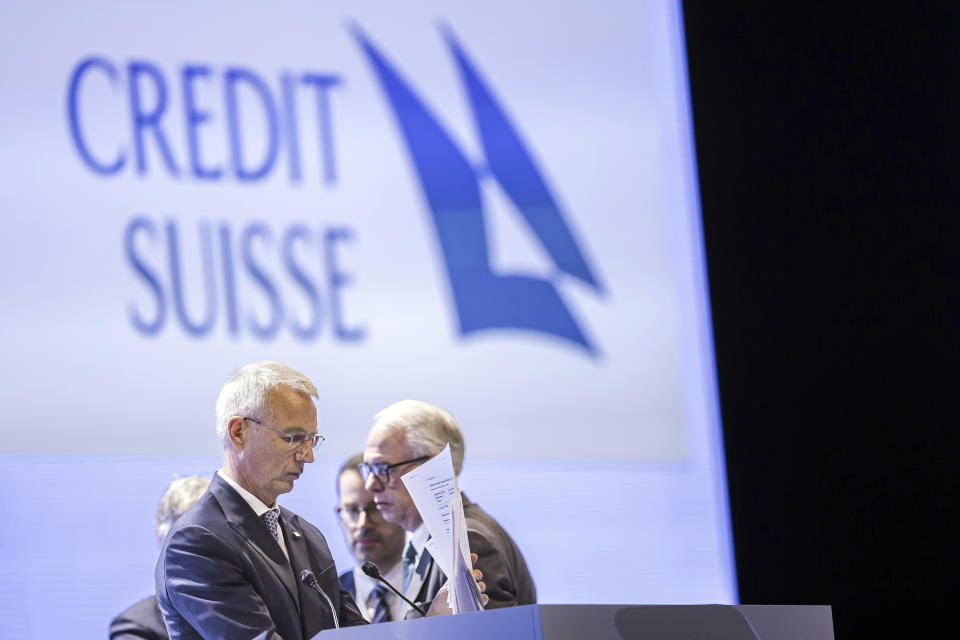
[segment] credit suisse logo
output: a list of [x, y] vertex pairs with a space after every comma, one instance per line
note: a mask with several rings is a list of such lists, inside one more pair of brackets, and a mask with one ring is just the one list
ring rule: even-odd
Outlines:
[[417, 173], [429, 209], [443, 255], [462, 334], [493, 329], [525, 329], [556, 336], [595, 353], [595, 349], [552, 281], [541, 278], [492, 272], [480, 183], [484, 179], [496, 180], [553, 261], [556, 269], [577, 279], [599, 294], [603, 289], [565, 221], [561, 211], [517, 131], [455, 36], [447, 29], [443, 35], [469, 101], [473, 119], [485, 158], [485, 166], [475, 168], [418, 94], [403, 78], [387, 57], [358, 26], [352, 30], [384, 92]]

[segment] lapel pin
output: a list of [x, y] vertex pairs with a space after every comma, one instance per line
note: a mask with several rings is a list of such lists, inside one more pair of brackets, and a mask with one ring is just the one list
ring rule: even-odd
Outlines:
[[292, 531], [292, 534], [294, 538], [300, 538], [301, 536], [301, 534], [300, 533], [296, 531]]

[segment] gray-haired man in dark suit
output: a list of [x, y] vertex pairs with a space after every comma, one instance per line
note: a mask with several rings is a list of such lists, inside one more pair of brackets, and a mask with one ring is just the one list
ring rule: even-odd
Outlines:
[[[429, 535], [418, 511], [400, 477], [439, 452], [449, 443], [455, 472], [459, 475], [463, 462], [465, 445], [459, 426], [447, 411], [429, 403], [411, 400], [406, 400], [391, 405], [376, 415], [368, 437], [360, 468], [366, 483], [366, 489], [374, 493], [374, 501], [386, 520], [401, 525], [408, 533], [408, 541], [404, 551], [403, 589], [406, 596], [415, 602], [429, 604], [435, 601], [439, 590], [446, 578], [425, 547]], [[479, 557], [473, 565], [483, 573], [489, 599], [486, 609], [536, 603], [536, 588], [525, 561], [515, 542], [496, 521], [464, 495], [463, 502], [470, 551]]]

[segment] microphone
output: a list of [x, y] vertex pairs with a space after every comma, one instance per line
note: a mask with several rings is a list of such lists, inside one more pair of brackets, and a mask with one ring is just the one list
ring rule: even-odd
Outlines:
[[371, 561], [365, 561], [360, 569], [368, 576], [383, 583], [407, 603], [410, 605], [423, 616], [426, 616], [426, 611], [406, 597], [389, 582], [382, 574], [378, 567]]
[[308, 569], [304, 569], [301, 573], [300, 578], [301, 582], [318, 592], [327, 602], [333, 617], [335, 628], [339, 629], [340, 627], [336, 611], [331, 600], [325, 592], [321, 588], [314, 573]]

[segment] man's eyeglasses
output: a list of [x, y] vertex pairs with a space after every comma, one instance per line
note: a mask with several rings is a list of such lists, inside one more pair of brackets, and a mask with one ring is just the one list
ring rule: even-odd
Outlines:
[[366, 513], [367, 521], [382, 520], [382, 514], [373, 502], [364, 506], [354, 505], [336, 506], [336, 512], [344, 521], [352, 524], [358, 522], [362, 513]]
[[418, 458], [390, 464], [384, 463], [373, 464], [359, 463], [357, 466], [365, 482], [372, 473], [384, 486], [390, 482], [390, 469], [400, 466], [417, 462], [421, 462], [429, 459], [434, 456], [424, 456]]
[[317, 434], [306, 435], [300, 434], [290, 434], [264, 424], [258, 420], [244, 416], [244, 419], [257, 424], [262, 427], [272, 430], [281, 436], [281, 438], [287, 441], [289, 447], [302, 447], [305, 443], [312, 449], [316, 449], [325, 439], [323, 435]]

